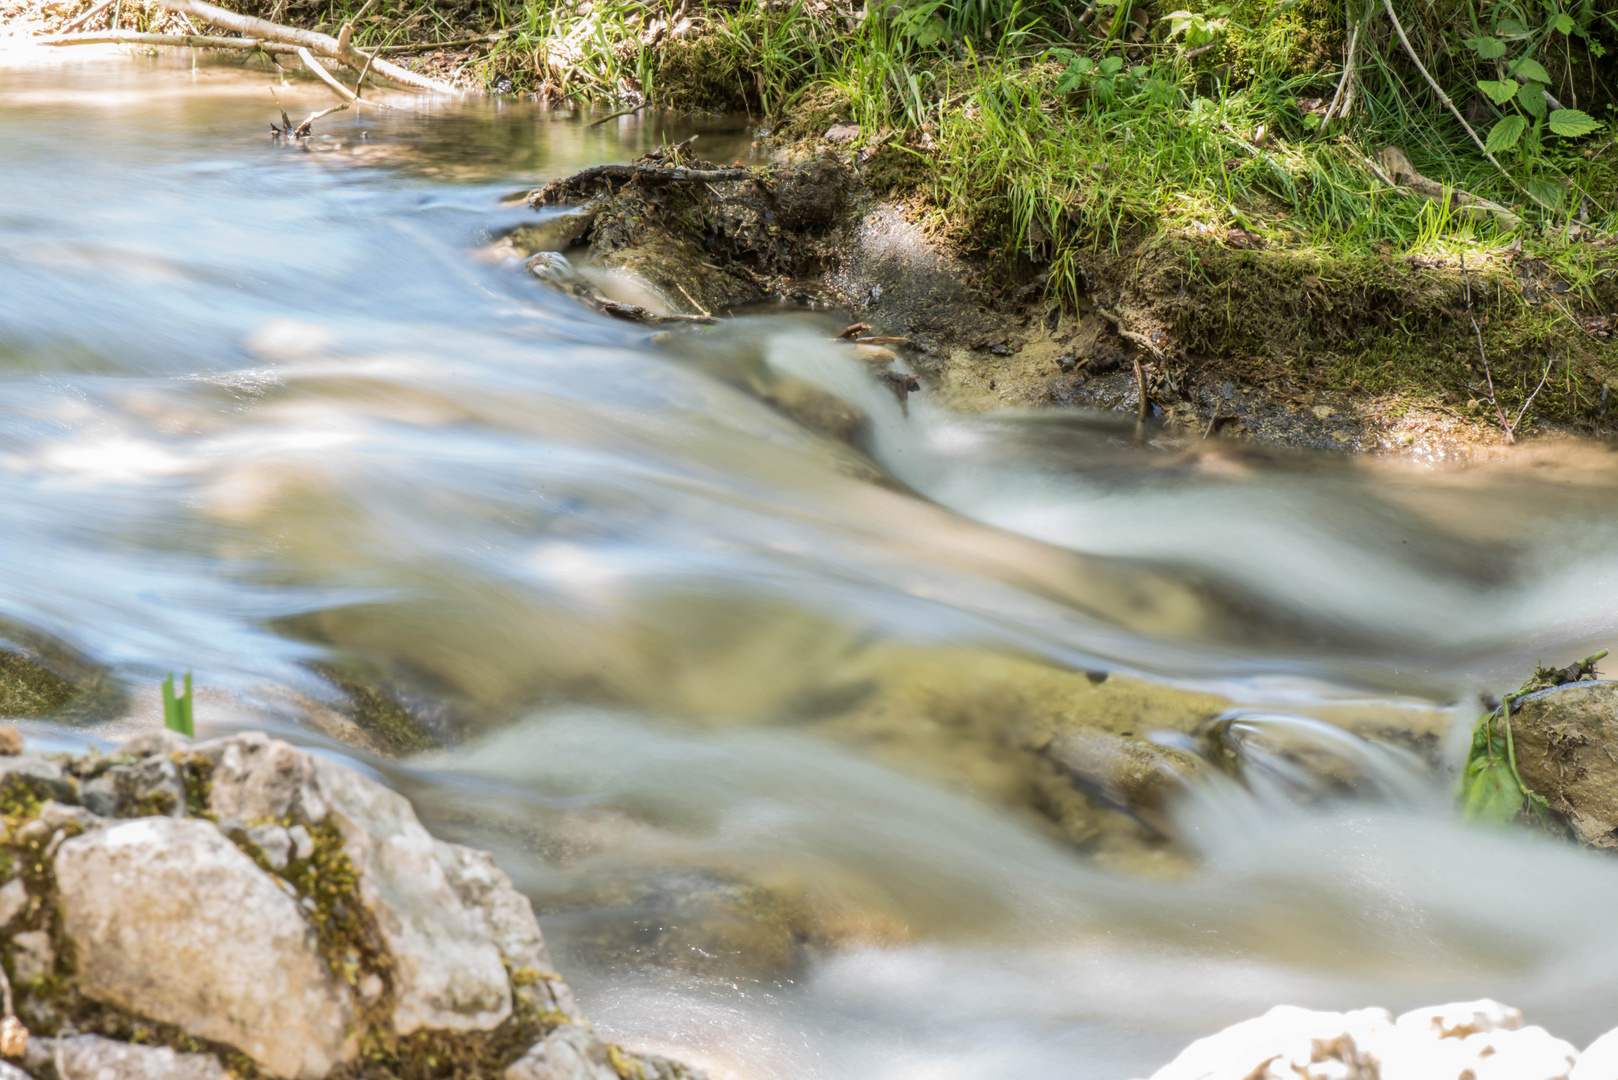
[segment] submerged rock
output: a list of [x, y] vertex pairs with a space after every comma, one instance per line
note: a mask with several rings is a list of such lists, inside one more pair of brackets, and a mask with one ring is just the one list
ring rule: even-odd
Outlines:
[[[160, 731], [131, 740], [117, 755], [48, 760], [29, 755], [1, 759], [23, 783], [64, 783], [63, 802], [12, 798], [0, 843], [0, 865], [11, 878], [0, 885], [0, 908], [19, 1014], [34, 1031], [25, 1065], [38, 1078], [56, 1077], [57, 1061], [73, 1080], [224, 1079], [250, 1064], [261, 1075], [309, 1080], [416, 1075], [451, 1060], [462, 1075], [608, 1080], [627, 1069], [666, 1080], [690, 1080], [700, 1075], [659, 1058], [641, 1058], [599, 1042], [579, 1015], [570, 991], [554, 972], [530, 904], [488, 854], [435, 840], [402, 796], [349, 769], [258, 733], [198, 743]], [[105, 816], [72, 804], [75, 775], [91, 784], [115, 773], [119, 778], [151, 774], [178, 788], [168, 802], [121, 797], [123, 781], [114, 781]]]
[[1386, 1009], [1370, 1008], [1343, 1013], [1315, 1011], [1293, 1006], [1277, 1006], [1261, 1017], [1242, 1022], [1192, 1044], [1172, 1062], [1156, 1072], [1151, 1080], [1568, 1080], [1579, 1055], [1577, 1048], [1536, 1026], [1524, 1027], [1518, 1010], [1487, 999], [1414, 1010], [1394, 1019]]

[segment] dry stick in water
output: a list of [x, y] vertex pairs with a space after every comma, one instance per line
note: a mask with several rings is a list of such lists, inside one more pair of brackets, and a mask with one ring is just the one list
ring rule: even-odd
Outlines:
[[272, 53], [291, 53], [296, 51], [291, 46], [249, 38], [220, 38], [197, 35], [177, 35], [121, 31], [54, 35], [35, 39], [36, 44], [53, 47], [86, 44], [119, 44], [188, 47], [267, 52]]
[[202, 0], [156, 0], [162, 7], [201, 19], [209, 23], [246, 36], [281, 42], [308, 49], [313, 53], [344, 62], [358, 71], [369, 59], [379, 75], [397, 84], [444, 93], [453, 93], [454, 89], [447, 84], [423, 76], [387, 61], [373, 58], [350, 45], [346, 50], [340, 49], [338, 41], [328, 35], [285, 26], [249, 16], [240, 15]]
[[636, 113], [642, 110], [645, 106], [644, 103], [632, 108], [615, 112], [598, 120], [592, 121], [588, 126], [598, 126], [606, 123], [611, 120]]
[[1482, 363], [1485, 371], [1490, 403], [1496, 408], [1498, 418], [1502, 425], [1508, 445], [1515, 442], [1512, 426], [1498, 402], [1492, 380], [1492, 374], [1485, 350], [1480, 328], [1473, 313], [1469, 276], [1467, 272], [1462, 254], [1460, 261], [1465, 283], [1465, 297], [1468, 316], [1474, 329]]
[[324, 82], [346, 103], [353, 103], [359, 100], [356, 94], [338, 81], [306, 48], [299, 47], [296, 51], [299, 58], [305, 67]]

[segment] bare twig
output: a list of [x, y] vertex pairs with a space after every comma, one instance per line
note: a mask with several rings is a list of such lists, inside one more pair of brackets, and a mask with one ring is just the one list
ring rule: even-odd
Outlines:
[[64, 31], [75, 31], [103, 12], [114, 4], [115, 0], [105, 0], [97, 4], [83, 15], [78, 17], [65, 25]]
[[653, 313], [637, 305], [608, 300], [602, 297], [594, 297], [594, 302], [601, 311], [618, 318], [636, 322], [649, 323], [684, 322], [710, 324], [716, 321], [711, 315], [693, 315], [675, 314], [661, 315]]
[[1139, 398], [1137, 414], [1137, 421], [1143, 423], [1148, 415], [1149, 405], [1146, 380], [1143, 367], [1137, 354], [1132, 356], [1133, 366], [1136, 378]]
[[1524, 415], [1534, 399], [1546, 383], [1553, 361], [1553, 357], [1547, 356], [1546, 366], [1541, 379], [1535, 389], [1523, 403], [1512, 423], [1512, 433], [1521, 422]]
[[[319, 55], [338, 60], [358, 70], [371, 58], [351, 45], [342, 50], [337, 40], [328, 35], [285, 26], [249, 16], [240, 15], [202, 0], [156, 0], [164, 8], [196, 17], [211, 24], [247, 36], [299, 46]], [[437, 80], [431, 79], [384, 60], [374, 59], [373, 63], [377, 74], [397, 84], [444, 93], [454, 93], [453, 88]]]
[[1475, 332], [1481, 360], [1485, 373], [1490, 404], [1495, 408], [1508, 445], [1515, 442], [1513, 427], [1498, 402], [1492, 378], [1492, 374], [1485, 350], [1480, 328], [1473, 313], [1469, 274], [1466, 269], [1463, 254], [1459, 257], [1465, 283], [1465, 296], [1467, 313]]
[[1486, 157], [1503, 175], [1506, 171], [1488, 150], [1485, 144], [1439, 84], [1430, 74], [1420, 60], [1394, 10], [1392, 0], [1383, 0], [1385, 10], [1408, 55], [1418, 70], [1438, 96], [1440, 100], [1452, 113]]
[[639, 112], [645, 107], [644, 103], [632, 108], [618, 111], [600, 119], [591, 122], [588, 126], [599, 126], [612, 120]]
[[711, 318], [711, 313], [700, 303], [677, 281], [675, 283], [678, 289], [700, 314], [705, 317]]
[[1336, 87], [1333, 97], [1321, 119], [1322, 131], [1338, 112], [1339, 104], [1343, 106], [1342, 115], [1346, 115], [1348, 103], [1344, 96], [1352, 93], [1352, 84], [1355, 78], [1357, 52], [1361, 30], [1364, 23], [1363, 19], [1354, 26], [1346, 51], [1344, 72]]
[[116, 32], [121, 15], [122, 0], [118, 0], [114, 7], [113, 13], [108, 22], [108, 30]]
[[304, 120], [292, 133], [293, 137], [297, 139], [308, 138], [312, 131], [312, 123], [316, 120], [336, 112], [343, 111], [349, 108], [348, 103], [343, 103], [314, 113]]
[[849, 326], [835, 335], [835, 339], [851, 339], [857, 336], [861, 332], [870, 329], [869, 324], [861, 322]]

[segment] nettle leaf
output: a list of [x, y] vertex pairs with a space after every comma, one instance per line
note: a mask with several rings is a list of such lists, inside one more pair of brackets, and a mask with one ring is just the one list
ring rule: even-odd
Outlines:
[[1518, 143], [1527, 125], [1526, 119], [1519, 115], [1507, 116], [1495, 124], [1490, 131], [1486, 141], [1486, 150], [1492, 154], [1511, 149]]
[[1124, 61], [1122, 57], [1114, 55], [1103, 58], [1100, 62], [1099, 67], [1100, 74], [1106, 76], [1116, 75], [1124, 67]]
[[1521, 85], [1516, 94], [1517, 104], [1531, 115], [1537, 118], [1545, 117], [1546, 109], [1543, 84], [1533, 82], [1529, 82]]
[[1577, 28], [1576, 24], [1570, 15], [1562, 13], [1556, 16], [1553, 25], [1555, 30], [1565, 35], [1572, 35]]
[[1553, 134], [1565, 137], [1577, 137], [1587, 135], [1600, 129], [1600, 123], [1584, 112], [1574, 109], [1558, 109], [1550, 113], [1548, 119], [1548, 127]]
[[1566, 191], [1564, 186], [1557, 183], [1542, 181], [1528, 181], [1526, 186], [1530, 193], [1543, 204], [1554, 209], [1560, 208], [1563, 202]]
[[1511, 66], [1512, 73], [1525, 79], [1532, 80], [1548, 85], [1553, 81], [1548, 72], [1541, 64], [1529, 57], [1522, 57]]
[[1496, 59], [1505, 55], [1507, 48], [1505, 43], [1494, 37], [1481, 36], [1465, 40], [1462, 44], [1478, 53], [1481, 59]]
[[1487, 95], [1497, 104], [1505, 104], [1515, 97], [1518, 91], [1518, 85], [1515, 81], [1509, 80], [1493, 81], [1481, 80], [1476, 84], [1480, 90]]
[[1514, 19], [1505, 19], [1496, 24], [1497, 32], [1505, 37], [1515, 39], [1526, 36], [1529, 32], [1524, 24]]

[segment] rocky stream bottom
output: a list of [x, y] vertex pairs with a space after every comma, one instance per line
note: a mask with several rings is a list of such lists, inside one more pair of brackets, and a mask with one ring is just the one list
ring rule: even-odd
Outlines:
[[[498, 1078], [505, 1080], [692, 1080], [704, 1074], [663, 1057], [627, 1050], [597, 1039], [549, 957], [533, 908], [489, 854], [430, 836], [407, 798], [337, 761], [255, 732], [197, 741], [157, 728], [104, 753], [33, 752], [15, 727], [0, 732], [0, 907], [7, 995], [0, 1041], [0, 1077], [42, 1080]], [[1006, 673], [955, 656], [874, 696], [823, 734], [858, 737], [1044, 819], [1075, 848], [1139, 873], [1179, 874], [1195, 854], [1173, 831], [1167, 805], [1211, 784], [1260, 784], [1262, 772], [1315, 799], [1375, 786], [1378, 744], [1436, 764], [1439, 722], [1352, 722], [1332, 737], [1262, 730], [1214, 697], [1028, 663]], [[1153, 1080], [1611, 1080], [1618, 1075], [1618, 1035], [1580, 1051], [1500, 1003], [1484, 1000], [1417, 1009], [1396, 1018], [1376, 1007], [1340, 1014], [1286, 1006], [1195, 1043]], [[1506, 699], [1512, 775], [1545, 814], [1508, 807], [1499, 823], [1522, 822], [1596, 849], [1618, 848], [1618, 683], [1591, 680], [1589, 665], [1538, 673], [1537, 689]], [[769, 925], [796, 906], [787, 934], [827, 955], [850, 945], [881, 946], [882, 916], [805, 897], [732, 905], [727, 941], [707, 941], [714, 955], [768, 952]], [[6, 696], [12, 708], [60, 709], [59, 686], [34, 660], [8, 653]], [[934, 721], [914, 723], [918, 702]]]

